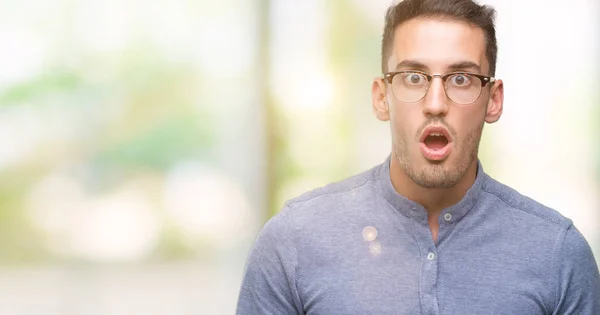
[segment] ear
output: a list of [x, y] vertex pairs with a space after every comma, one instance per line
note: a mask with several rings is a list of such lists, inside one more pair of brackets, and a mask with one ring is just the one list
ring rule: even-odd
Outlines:
[[372, 104], [375, 115], [379, 120], [384, 121], [389, 121], [389, 108], [386, 95], [386, 85], [382, 78], [375, 78], [372, 84]]
[[488, 102], [485, 119], [486, 123], [494, 123], [500, 119], [503, 110], [504, 90], [503, 84], [502, 80], [496, 80], [490, 91], [490, 96]]

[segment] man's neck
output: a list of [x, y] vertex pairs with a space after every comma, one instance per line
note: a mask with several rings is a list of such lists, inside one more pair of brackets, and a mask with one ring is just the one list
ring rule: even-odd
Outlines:
[[390, 169], [390, 174], [393, 187], [398, 193], [406, 198], [422, 205], [428, 212], [429, 217], [436, 217], [440, 214], [442, 210], [459, 202], [465, 195], [474, 183], [477, 173], [477, 162], [476, 160], [470, 165], [462, 179], [454, 186], [449, 188], [425, 188], [415, 183], [400, 167], [394, 154], [392, 154]]

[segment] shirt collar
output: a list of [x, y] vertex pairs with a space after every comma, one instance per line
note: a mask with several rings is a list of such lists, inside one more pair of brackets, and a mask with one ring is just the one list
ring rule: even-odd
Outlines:
[[[389, 204], [393, 206], [396, 210], [409, 217], [421, 221], [427, 222], [427, 211], [423, 206], [397, 193], [392, 184], [390, 173], [390, 168], [391, 154], [380, 167], [379, 176], [379, 187], [383, 196]], [[453, 221], [458, 221], [468, 213], [471, 208], [475, 205], [482, 194], [482, 188], [487, 176], [484, 172], [480, 161], [478, 159], [477, 166], [477, 173], [476, 178], [473, 184], [462, 199], [456, 204], [443, 210], [441, 216], [450, 213]]]

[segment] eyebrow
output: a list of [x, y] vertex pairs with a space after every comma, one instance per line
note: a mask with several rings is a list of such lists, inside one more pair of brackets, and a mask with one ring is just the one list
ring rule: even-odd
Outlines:
[[473, 62], [469, 61], [463, 61], [452, 64], [448, 68], [449, 72], [464, 70], [474, 70], [478, 73], [481, 73], [481, 67], [477, 64]]
[[405, 70], [418, 70], [425, 71], [430, 70], [428, 66], [418, 61], [414, 60], [403, 60], [402, 62], [398, 63], [396, 67], [396, 71]]
[[[470, 61], [462, 61], [451, 64], [448, 68], [449, 72], [461, 71], [472, 70], [478, 73], [481, 73], [481, 67], [477, 63]], [[403, 60], [402, 62], [398, 63], [396, 67], [396, 71], [407, 70], [418, 70], [426, 72], [429, 70], [429, 67], [423, 63], [415, 60]]]

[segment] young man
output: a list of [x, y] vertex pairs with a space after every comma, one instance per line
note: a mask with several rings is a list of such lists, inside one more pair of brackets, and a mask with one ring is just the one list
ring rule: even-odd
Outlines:
[[485, 174], [477, 156], [484, 122], [494, 123], [501, 117], [503, 105], [503, 82], [494, 78], [497, 52], [493, 9], [467, 0], [406, 0], [388, 9], [382, 44], [382, 64], [384, 75], [372, 84], [373, 109], [378, 119], [389, 122], [392, 135], [392, 153], [383, 164], [357, 176], [307, 193], [286, 203], [284, 209], [264, 226], [249, 256], [238, 303], [238, 314], [578, 314], [600, 315], [600, 275], [589, 245], [569, 219], [499, 183]]

